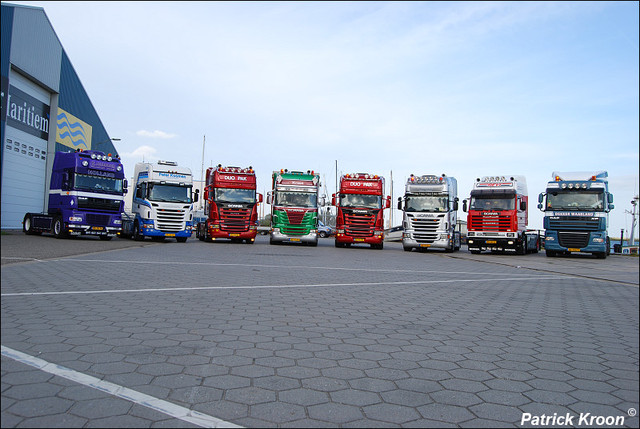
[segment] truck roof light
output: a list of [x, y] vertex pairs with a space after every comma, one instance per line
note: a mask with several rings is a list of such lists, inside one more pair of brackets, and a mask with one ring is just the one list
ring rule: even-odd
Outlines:
[[596, 176], [594, 175], [593, 175], [590, 180], [593, 181], [597, 180], [596, 179]]
[[96, 154], [94, 153], [92, 153], [91, 156], [92, 159], [96, 159]]
[[560, 176], [555, 176], [555, 181], [560, 181], [561, 180]]

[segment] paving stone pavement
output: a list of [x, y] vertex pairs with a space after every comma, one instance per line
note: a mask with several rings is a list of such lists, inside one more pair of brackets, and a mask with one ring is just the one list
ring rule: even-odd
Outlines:
[[[20, 259], [28, 256], [22, 236], [2, 237], [2, 336], [2, 427], [424, 427], [536, 427], [534, 417], [570, 415], [574, 427], [601, 427], [612, 418], [625, 427], [638, 427], [638, 416], [630, 416], [638, 407], [638, 258], [610, 257], [605, 260], [553, 257], [552, 264], [542, 255], [510, 256], [404, 252], [398, 243], [387, 243], [383, 251], [364, 248], [334, 249], [332, 239], [321, 240], [319, 247], [271, 246], [263, 236], [254, 244], [149, 242], [130, 247], [116, 239], [109, 252], [55, 252], [68, 241], [37, 237], [53, 250], [36, 261]], [[591, 424], [581, 424], [580, 419], [594, 418]]]

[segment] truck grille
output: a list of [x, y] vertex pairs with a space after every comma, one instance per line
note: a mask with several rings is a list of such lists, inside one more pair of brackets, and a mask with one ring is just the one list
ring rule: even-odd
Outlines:
[[549, 229], [556, 230], [581, 231], [598, 231], [599, 229], [600, 221], [598, 220], [585, 219], [585, 217], [571, 216], [569, 217], [563, 217], [559, 219], [549, 219]]
[[250, 209], [238, 208], [228, 208], [222, 207], [219, 211], [220, 230], [231, 233], [239, 233], [248, 231], [251, 213]]
[[511, 226], [511, 219], [509, 215], [487, 216], [480, 215], [476, 216], [472, 216], [469, 222], [468, 226], [470, 230], [485, 231], [504, 231], [508, 230]]
[[99, 210], [105, 210], [114, 212], [118, 212], [120, 209], [120, 205], [121, 201], [112, 199], [101, 198], [87, 197], [79, 197], [78, 200], [78, 209]]
[[187, 210], [183, 209], [157, 209], [157, 227], [160, 231], [167, 232], [176, 232], [184, 230], [186, 226], [186, 218]]
[[582, 248], [587, 246], [589, 241], [590, 233], [566, 232], [559, 232], [559, 244], [564, 247], [571, 248]]
[[353, 210], [343, 210], [344, 220], [345, 234], [352, 237], [370, 237], [374, 235], [375, 212], [366, 211], [356, 212]]
[[437, 239], [438, 235], [437, 231], [444, 215], [439, 215], [438, 218], [418, 218], [416, 217], [410, 218], [411, 226], [414, 231], [414, 239], [419, 243], [431, 244]]
[[91, 225], [100, 226], [107, 226], [109, 225], [111, 216], [109, 215], [93, 214], [87, 214], [86, 217], [86, 222]]
[[305, 216], [306, 212], [289, 211], [285, 211], [288, 218], [288, 225], [281, 228], [282, 233], [289, 235], [304, 235], [309, 234], [310, 230], [310, 225], [302, 223]]

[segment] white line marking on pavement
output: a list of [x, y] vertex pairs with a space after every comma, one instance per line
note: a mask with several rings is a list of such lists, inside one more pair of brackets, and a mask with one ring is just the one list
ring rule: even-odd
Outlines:
[[[220, 263], [208, 262], [165, 261], [143, 261], [121, 260], [87, 259], [69, 258], [56, 258], [41, 262], [62, 262], [69, 261], [78, 262], [101, 263], [145, 264], [152, 265], [191, 265], [214, 266], [248, 267], [257, 268], [295, 269], [312, 269], [325, 270], [348, 271], [373, 272], [410, 273], [430, 273], [453, 274], [490, 275], [511, 275], [514, 273], [474, 272], [448, 271], [430, 270], [419, 270], [381, 269], [359, 268], [336, 267], [316, 266], [273, 265], [261, 264]], [[516, 269], [521, 269], [521, 267], [510, 267]]]
[[217, 286], [185, 287], [131, 289], [118, 289], [87, 291], [64, 291], [42, 292], [4, 293], [0, 297], [27, 296], [58, 295], [85, 294], [127, 293], [148, 292], [182, 291], [199, 290], [223, 290], [246, 289], [267, 289], [290, 288], [334, 287], [355, 286], [408, 285], [442, 283], [467, 282], [474, 282], [478, 283], [485, 282], [508, 281], [535, 281], [547, 279], [565, 279], [571, 277], [565, 275], [561, 276], [547, 275], [549, 276], [525, 277], [520, 277], [478, 280], [476, 279], [425, 280], [413, 281], [383, 282], [343, 283], [307, 284], [277, 285], [230, 286]]
[[104, 392], [184, 421], [206, 428], [240, 428], [242, 427], [208, 415], [162, 400], [140, 392], [93, 377], [15, 350], [1, 345], [1, 355], [46, 372]]

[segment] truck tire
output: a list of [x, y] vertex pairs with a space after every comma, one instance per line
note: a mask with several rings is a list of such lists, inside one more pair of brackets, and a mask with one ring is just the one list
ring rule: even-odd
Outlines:
[[186, 243], [188, 238], [189, 237], [176, 237], [177, 242], [180, 243]]
[[407, 246], [403, 246], [403, 250], [406, 252], [410, 252], [412, 251], [412, 247]]
[[62, 216], [58, 215], [54, 218], [52, 226], [52, 233], [56, 238], [60, 239], [65, 238], [66, 235], [62, 218]]
[[546, 256], [549, 257], [554, 257], [556, 256], [556, 252], [551, 250], [545, 250]]
[[327, 236], [326, 232], [324, 231], [323, 231], [319, 232], [320, 239], [321, 238], [326, 238]]
[[23, 232], [28, 235], [39, 235], [42, 233], [34, 231], [32, 218], [30, 214], [26, 214], [24, 219], [23, 222]]
[[134, 224], [132, 237], [134, 241], [142, 241], [144, 238], [144, 236], [140, 234], [140, 229], [139, 224], [140, 223], [136, 222]]
[[101, 241], [109, 241], [113, 238], [110, 236], [104, 235], [100, 235], [99, 237]]

